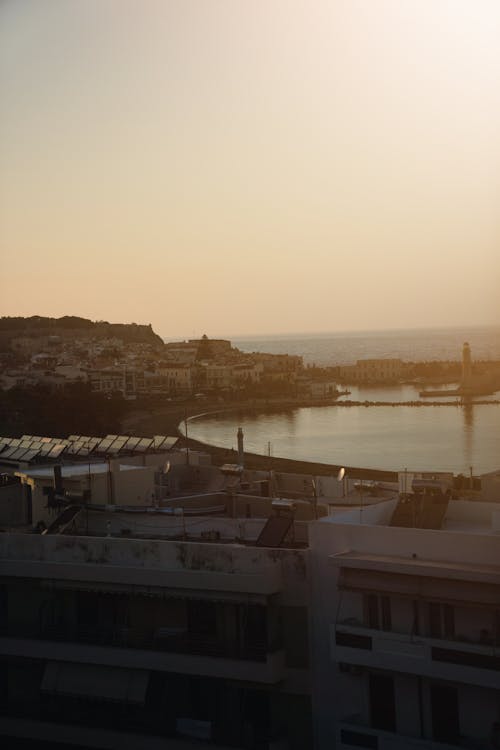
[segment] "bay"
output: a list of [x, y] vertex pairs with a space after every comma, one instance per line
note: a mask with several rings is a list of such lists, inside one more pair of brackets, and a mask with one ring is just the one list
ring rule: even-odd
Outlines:
[[[257, 453], [267, 453], [270, 447], [273, 456], [387, 470], [446, 471], [469, 474], [471, 465], [477, 474], [500, 468], [500, 405], [494, 403], [458, 405], [455, 397], [440, 397], [447, 405], [404, 406], [404, 401], [419, 401], [418, 390], [408, 383], [385, 388], [352, 386], [348, 398], [354, 401], [400, 403], [396, 406], [333, 406], [300, 408], [270, 413], [227, 413], [195, 420], [190, 423], [190, 435], [199, 440], [228, 448], [236, 447], [236, 433], [239, 426], [244, 429], [246, 450]], [[398, 357], [406, 361], [460, 361], [463, 341], [469, 341], [474, 360], [500, 360], [500, 326], [476, 326], [471, 327], [330, 333], [307, 335], [264, 336], [235, 338], [232, 343], [244, 352], [254, 351], [303, 356], [305, 364], [332, 365], [354, 363], [357, 359]], [[496, 393], [486, 400], [498, 400]]]

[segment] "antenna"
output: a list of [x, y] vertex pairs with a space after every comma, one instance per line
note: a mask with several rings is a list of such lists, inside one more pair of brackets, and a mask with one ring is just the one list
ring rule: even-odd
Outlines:
[[314, 478], [312, 478], [311, 483], [313, 493], [313, 497], [314, 515], [315, 520], [317, 520], [318, 516], [317, 509], [317, 489], [316, 482]]

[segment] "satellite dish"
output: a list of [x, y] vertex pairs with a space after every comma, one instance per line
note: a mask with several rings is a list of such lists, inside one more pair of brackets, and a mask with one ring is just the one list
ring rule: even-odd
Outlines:
[[337, 481], [341, 483], [344, 478], [345, 474], [345, 469], [343, 466], [341, 469], [340, 467], [337, 477]]

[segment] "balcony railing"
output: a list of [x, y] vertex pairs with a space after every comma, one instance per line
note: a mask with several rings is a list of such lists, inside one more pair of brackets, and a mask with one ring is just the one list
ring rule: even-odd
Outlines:
[[141, 630], [137, 628], [110, 626], [93, 626], [45, 625], [37, 629], [12, 624], [2, 629], [2, 635], [19, 638], [25, 637], [35, 639], [54, 641], [80, 643], [135, 649], [141, 649], [165, 652], [261, 662], [265, 662], [267, 655], [281, 649], [282, 645], [279, 639], [267, 643], [259, 639], [248, 637], [239, 641], [224, 638], [218, 635], [193, 633], [177, 627], [165, 627], [148, 630]]
[[428, 631], [417, 633], [413, 625], [406, 627], [408, 628], [392, 626], [390, 630], [382, 628], [370, 628], [366, 623], [359, 619], [354, 617], [347, 617], [337, 621], [336, 625], [341, 628], [353, 628], [360, 631], [365, 630], [375, 634], [399, 635], [408, 637], [412, 639], [419, 640], [428, 639], [436, 641], [442, 641], [479, 646], [491, 647], [500, 649], [500, 632], [496, 633], [490, 630], [484, 629], [474, 634], [452, 633], [438, 632], [432, 633]]
[[432, 738], [416, 737], [388, 731], [371, 728], [369, 724], [357, 714], [345, 718], [338, 724], [338, 731], [339, 747], [343, 749], [348, 748], [369, 748], [373, 750], [399, 750], [403, 748], [407, 750], [454, 750], [458, 747], [467, 750], [484, 750], [490, 746], [487, 739], [485, 740], [461, 736], [456, 744], [451, 745], [433, 740]]

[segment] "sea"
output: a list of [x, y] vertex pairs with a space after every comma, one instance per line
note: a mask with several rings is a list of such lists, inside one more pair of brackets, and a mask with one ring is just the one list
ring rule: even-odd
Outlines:
[[[356, 467], [392, 470], [437, 471], [483, 474], [500, 468], [500, 403], [500, 394], [495, 394], [489, 403], [460, 403], [456, 398], [442, 397], [440, 406], [424, 401], [418, 406], [407, 406], [404, 402], [419, 400], [418, 388], [407, 384], [388, 388], [354, 387], [345, 399], [364, 402], [379, 401], [378, 406], [337, 404], [332, 406], [294, 408], [270, 413], [250, 411], [206, 415], [190, 421], [189, 434], [195, 439], [228, 448], [235, 448], [237, 427], [244, 429], [245, 450], [282, 457]], [[396, 357], [409, 361], [459, 361], [464, 340], [470, 343], [473, 360], [500, 360], [500, 326], [494, 326], [298, 335], [233, 338], [233, 344], [243, 351], [301, 355], [305, 364], [329, 365], [350, 364], [361, 358]]]
[[337, 332], [310, 334], [291, 334], [270, 336], [236, 337], [232, 339], [232, 344], [244, 352], [266, 352], [276, 354], [302, 355], [305, 364], [316, 364], [320, 366], [351, 364], [362, 358], [399, 358], [405, 361], [456, 361], [461, 359], [462, 346], [465, 341], [469, 342], [474, 360], [500, 360], [500, 326], [472, 326], [466, 327], [414, 329], [399, 329], [380, 331]]

